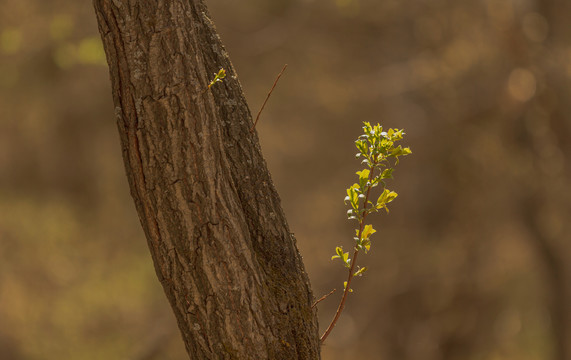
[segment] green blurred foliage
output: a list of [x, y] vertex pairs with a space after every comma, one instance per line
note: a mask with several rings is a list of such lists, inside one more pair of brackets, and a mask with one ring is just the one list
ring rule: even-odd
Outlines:
[[[571, 102], [571, 32], [567, 31], [571, 5], [562, 1], [469, 0], [456, 2], [445, 0], [304, 0], [248, 1], [210, 0], [207, 4], [238, 71], [253, 112], [258, 110], [282, 64], [289, 64], [257, 126], [268, 163], [318, 297], [336, 287], [345, 269], [330, 262], [330, 248], [350, 240], [352, 226], [345, 221], [344, 190], [355, 174], [353, 143], [363, 120], [407, 130], [407, 143], [416, 153], [399, 167], [398, 196], [389, 216], [374, 221], [378, 236], [366, 262], [371, 274], [358, 282], [343, 315], [323, 350], [323, 359], [476, 360], [562, 360], [562, 342], [570, 343], [571, 245], [568, 240], [570, 229]], [[91, 2], [4, 0], [0, 3], [0, 352], [2, 359], [181, 359], [186, 357], [171, 311], [156, 278], [125, 179], [104, 57]], [[326, 324], [335, 310], [337, 293], [319, 304], [320, 323]]]

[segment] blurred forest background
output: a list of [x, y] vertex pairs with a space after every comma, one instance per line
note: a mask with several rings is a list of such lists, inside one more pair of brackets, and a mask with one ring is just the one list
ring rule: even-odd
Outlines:
[[[341, 320], [323, 348], [323, 359], [450, 360], [571, 360], [571, 67], [571, 2], [564, 0], [208, 0], [211, 13], [238, 73], [254, 115], [284, 62], [289, 64], [258, 124], [262, 148], [311, 279], [316, 298], [343, 284], [345, 269], [330, 259], [336, 245], [351, 246], [354, 225], [346, 220], [345, 189], [355, 181], [359, 167], [353, 143], [364, 120], [407, 130], [406, 144], [415, 152], [401, 162], [389, 187], [400, 194], [389, 215], [376, 216], [373, 252], [359, 260], [370, 269], [365, 277], [358, 279]], [[2, 0], [0, 4], [0, 358], [4, 360], [37, 359], [186, 359], [174, 317], [157, 280], [126, 181], [115, 122], [108, 72], [91, 2], [66, 0]], [[327, 327], [340, 297], [339, 291], [318, 305], [321, 327]]]

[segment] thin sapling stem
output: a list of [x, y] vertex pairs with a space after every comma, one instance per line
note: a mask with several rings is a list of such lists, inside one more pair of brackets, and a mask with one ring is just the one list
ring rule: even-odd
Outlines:
[[271, 88], [267, 95], [267, 96], [260, 109], [257, 115], [253, 125], [250, 130], [250, 132], [254, 132], [254, 130], [258, 122], [260, 116], [267, 102], [270, 97], [280, 78], [287, 67], [288, 66], [286, 63], [278, 75]]

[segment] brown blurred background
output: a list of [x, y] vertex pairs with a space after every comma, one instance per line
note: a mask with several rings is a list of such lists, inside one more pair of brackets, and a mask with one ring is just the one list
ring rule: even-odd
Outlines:
[[[346, 269], [330, 259], [336, 245], [350, 247], [354, 225], [346, 220], [343, 198], [359, 167], [353, 144], [363, 120], [405, 129], [413, 155], [403, 159], [388, 187], [400, 193], [389, 214], [374, 217], [373, 251], [359, 259], [370, 271], [357, 281], [343, 317], [323, 348], [323, 359], [450, 360], [571, 360], [571, 187], [571, 81], [571, 2], [564, 0], [241, 0], [208, 0], [211, 13], [238, 72], [254, 115], [284, 62], [289, 64], [258, 125], [262, 147], [318, 297], [343, 284]], [[115, 124], [108, 74], [90, 1], [1, 0], [0, 7], [0, 359], [186, 359], [174, 318], [157, 280], [128, 189]], [[324, 330], [333, 315], [340, 293], [319, 304], [320, 325]]]

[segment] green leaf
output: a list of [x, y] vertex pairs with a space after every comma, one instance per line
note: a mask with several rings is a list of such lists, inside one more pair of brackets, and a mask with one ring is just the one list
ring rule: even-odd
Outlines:
[[350, 267], [350, 259], [348, 258], [349, 254], [348, 252], [343, 252], [343, 248], [341, 247], [336, 247], [336, 255], [334, 255], [331, 257], [331, 261], [332, 260], [339, 258], [343, 261], [345, 267]]
[[347, 195], [344, 200], [346, 204], [348, 200], [349, 202], [353, 208], [353, 209], [357, 210], [358, 208], [358, 204], [359, 186], [358, 184], [354, 184], [354, 185], [347, 189]]
[[371, 124], [368, 122], [364, 122], [363, 130], [366, 135], [369, 135], [373, 133], [373, 130]]
[[[345, 281], [344, 284], [344, 291], [347, 287], [347, 281]], [[348, 290], [349, 292], [353, 292], [353, 290], [351, 289]]]
[[344, 263], [345, 267], [350, 268], [351, 262], [349, 258], [348, 259], [349, 254], [350, 253], [347, 252], [343, 253], [343, 255], [342, 259]]
[[384, 208], [387, 212], [388, 213], [389, 211], [386, 205], [387, 204], [393, 201], [398, 195], [396, 192], [388, 190], [389, 189], [384, 189], [383, 193], [379, 196], [378, 201], [377, 199], [376, 209], [379, 209]]
[[363, 250], [366, 254], [370, 249], [371, 243], [370, 239], [366, 238], [367, 239], [363, 238], [361, 239], [355, 238], [356, 240], [356, 248], [359, 250]]
[[362, 276], [363, 274], [367, 269], [366, 267], [363, 267], [359, 269], [359, 270], [354, 273], [354, 276]]
[[391, 178], [391, 179], [393, 178], [392, 173], [395, 170], [392, 168], [388, 168], [384, 170], [383, 171], [380, 176], [380, 179], [384, 179]]
[[365, 156], [368, 152], [368, 148], [365, 140], [364, 140], [359, 139], [355, 141], [355, 144], [360, 153], [365, 154]]
[[393, 201], [398, 195], [397, 193], [393, 191], [389, 191], [389, 192], [386, 196], [386, 202], [384, 203], [389, 203]]
[[387, 132], [387, 136], [393, 141], [398, 141], [402, 139], [404, 135], [404, 131], [403, 130], [391, 129]]
[[396, 192], [392, 191], [389, 190], [385, 188], [383, 191], [383, 192], [379, 197], [377, 201], [377, 206], [381, 204], [386, 204], [392, 202], [398, 195]]
[[226, 73], [225, 69], [221, 68], [217, 74], [214, 74], [215, 76], [213, 80], [209, 83], [208, 88], [209, 88], [215, 84], [215, 83], [220, 82], [226, 77]]
[[362, 232], [361, 237], [363, 239], [369, 239], [372, 234], [376, 232], [372, 225], [365, 225], [365, 226]]
[[357, 171], [356, 173], [359, 177], [359, 184], [361, 189], [365, 189], [367, 186], [367, 185], [369, 178], [370, 171], [367, 169], [365, 169], [361, 171]]
[[412, 152], [409, 147], [405, 148], [401, 148], [403, 147], [399, 145], [398, 147], [392, 149], [389, 155], [390, 157], [394, 157], [398, 159], [399, 156], [405, 156], [412, 153]]
[[360, 246], [362, 250], [366, 253], [370, 250], [371, 243], [370, 239], [366, 238], [368, 239], [362, 239], [361, 242]]
[[387, 151], [393, 147], [393, 143], [391, 140], [384, 138], [381, 141], [381, 146], [383, 150], [383, 153], [389, 152]]

